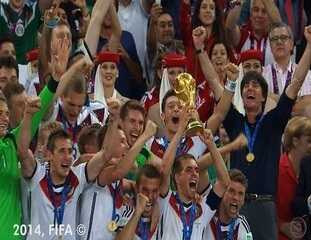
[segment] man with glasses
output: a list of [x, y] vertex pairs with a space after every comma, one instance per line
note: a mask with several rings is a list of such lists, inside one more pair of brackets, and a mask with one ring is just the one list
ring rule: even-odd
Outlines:
[[[264, 67], [263, 74], [268, 84], [268, 91], [276, 96], [280, 96], [284, 90], [290, 83], [292, 79], [296, 66], [295, 62], [293, 62], [292, 56], [294, 44], [293, 34], [290, 27], [284, 23], [280, 23], [273, 26], [269, 34], [269, 38], [271, 49], [274, 58], [274, 62]], [[311, 74], [309, 70], [301, 89], [298, 94], [298, 96], [311, 95]]]

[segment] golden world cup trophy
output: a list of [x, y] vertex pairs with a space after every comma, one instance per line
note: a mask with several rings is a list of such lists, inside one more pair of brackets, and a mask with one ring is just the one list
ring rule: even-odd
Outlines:
[[[176, 77], [177, 82], [176, 86], [174, 90], [177, 96], [183, 103], [185, 105], [191, 108], [196, 108], [195, 104], [196, 96], [196, 82], [194, 78], [188, 73], [181, 73]], [[203, 125], [198, 119], [194, 118], [193, 118], [189, 120], [186, 130], [186, 134], [189, 135], [196, 135], [197, 132], [200, 132], [204, 130]]]

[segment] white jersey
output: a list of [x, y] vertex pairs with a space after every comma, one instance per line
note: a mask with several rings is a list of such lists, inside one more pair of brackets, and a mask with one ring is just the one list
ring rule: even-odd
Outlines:
[[[232, 230], [229, 228], [231, 228], [230, 224], [225, 225], [219, 222], [219, 219], [217, 215], [215, 215], [208, 226], [206, 228], [203, 239], [206, 240], [216, 240], [221, 239], [219, 240], [227, 239], [227, 235], [228, 235], [230, 231], [233, 231], [233, 240], [252, 240], [252, 234], [250, 230], [249, 224], [244, 216], [240, 215], [231, 224], [233, 224]], [[221, 231], [221, 236], [217, 236], [220, 235], [219, 231]]]
[[79, 114], [76, 122], [74, 126], [68, 122], [65, 116], [62, 108], [62, 104], [61, 100], [58, 100], [54, 107], [52, 115], [48, 121], [51, 122], [56, 121], [60, 122], [65, 130], [70, 134], [73, 145], [73, 156], [75, 160], [78, 159], [79, 155], [78, 144], [77, 145], [78, 137], [79, 133], [83, 127], [96, 123], [101, 124], [99, 125], [104, 125], [106, 120], [108, 116], [108, 111], [103, 104], [97, 101], [90, 101], [88, 105], [84, 105], [81, 110]]
[[[95, 240], [111, 240], [115, 239], [116, 232], [112, 232], [108, 230], [108, 224], [112, 221], [113, 203], [113, 199], [111, 191], [109, 188], [113, 187], [115, 190], [120, 181], [118, 181], [108, 186], [108, 185], [103, 187], [96, 184], [89, 186], [82, 195], [81, 201], [80, 224], [84, 224], [83, 225], [87, 231], [80, 239]], [[117, 231], [118, 230], [127, 224], [132, 215], [134, 211], [133, 207], [128, 205], [123, 205], [123, 197], [121, 194], [122, 191], [117, 191], [115, 200], [116, 208], [116, 222], [118, 227]]]
[[[203, 141], [201, 140], [199, 136], [194, 136], [192, 137], [184, 137], [181, 141], [177, 150], [177, 154], [186, 153], [193, 155], [196, 159], [197, 159], [205, 153], [207, 149], [207, 147]], [[149, 150], [159, 158], [163, 158], [164, 152], [165, 152], [169, 144], [165, 137], [159, 138], [152, 137], [146, 142], [146, 146], [148, 150]], [[180, 147], [180, 151], [179, 153], [179, 149]]]
[[[170, 191], [166, 197], [160, 200], [160, 207], [163, 212], [162, 217], [160, 221], [159, 231], [163, 240], [179, 239], [183, 239], [183, 225], [180, 206], [176, 196], [176, 192], [172, 192]], [[183, 204], [182, 203], [188, 224], [190, 219], [194, 217], [191, 217], [193, 206], [195, 206], [195, 217], [193, 222], [193, 226], [190, 240], [201, 240], [203, 236], [204, 229], [210, 221], [214, 215], [220, 203], [221, 199], [211, 190], [209, 194], [203, 197], [201, 202], [194, 205], [191, 203], [189, 207]]]
[[[147, 239], [150, 240], [156, 240], [161, 239], [160, 237], [160, 233], [158, 228], [159, 224], [154, 230], [154, 231], [149, 233]], [[136, 232], [134, 236], [133, 240], [144, 240], [146, 239], [142, 234], [140, 231], [139, 226], [139, 224], [136, 229]], [[141, 221], [146, 223], [146, 222], [150, 220], [148, 219], [149, 220], [142, 218], [141, 217]]]
[[[67, 178], [69, 185], [69, 193], [67, 194], [62, 225], [57, 230], [55, 227], [55, 222], [54, 207], [52, 203], [52, 197], [48, 186], [47, 165], [38, 163], [33, 177], [27, 181], [31, 192], [31, 216], [30, 222], [32, 231], [28, 233], [27, 240], [43, 239], [45, 240], [56, 239], [59, 237], [63, 237], [61, 238], [71, 240], [76, 238], [76, 216], [78, 199], [83, 190], [87, 185], [86, 172], [85, 163], [72, 168]], [[55, 204], [59, 206], [61, 201], [61, 196], [60, 192], [63, 190], [64, 186], [53, 186]]]

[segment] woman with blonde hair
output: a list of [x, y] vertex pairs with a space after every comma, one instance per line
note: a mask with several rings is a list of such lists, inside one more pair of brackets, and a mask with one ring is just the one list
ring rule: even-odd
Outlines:
[[292, 202], [295, 196], [300, 170], [300, 166], [301, 160], [307, 156], [311, 156], [311, 118], [303, 117], [293, 117], [288, 123], [285, 129], [283, 138], [284, 152], [280, 159], [279, 168], [278, 185], [277, 202], [278, 216], [279, 240], [285, 240], [294, 238], [292, 230], [290, 231], [291, 222], [294, 216], [292, 209]]

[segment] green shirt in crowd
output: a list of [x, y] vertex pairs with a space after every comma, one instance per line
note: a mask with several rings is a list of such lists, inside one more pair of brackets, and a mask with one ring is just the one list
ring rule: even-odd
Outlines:
[[26, 3], [20, 13], [15, 12], [8, 4], [4, 3], [0, 3], [0, 36], [4, 36], [9, 35], [13, 38], [16, 51], [17, 62], [20, 64], [27, 64], [25, 57], [26, 53], [30, 50], [37, 47], [38, 30], [41, 23], [41, 13], [38, 5], [38, 1], [36, 1], [31, 4]]
[[[22, 239], [20, 228], [22, 216], [21, 203], [21, 188], [20, 190], [21, 172], [20, 165], [17, 154], [17, 140], [19, 136], [20, 128], [19, 126], [0, 139], [0, 214], [0, 240], [9, 240]], [[58, 83], [54, 80], [50, 80], [47, 86], [42, 91], [39, 96], [41, 101], [41, 109], [33, 116], [31, 124], [31, 136], [33, 137], [38, 128], [43, 117], [53, 99]]]

